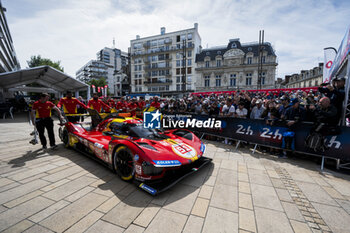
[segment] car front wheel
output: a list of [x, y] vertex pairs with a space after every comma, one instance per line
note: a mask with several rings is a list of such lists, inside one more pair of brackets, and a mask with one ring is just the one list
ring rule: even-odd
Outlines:
[[122, 180], [128, 181], [132, 179], [134, 175], [134, 168], [133, 155], [131, 151], [125, 146], [120, 146], [115, 150], [114, 155], [114, 168], [117, 174], [120, 176]]

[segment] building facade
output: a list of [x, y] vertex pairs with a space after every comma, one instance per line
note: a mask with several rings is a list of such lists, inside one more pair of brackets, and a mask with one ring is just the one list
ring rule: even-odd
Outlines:
[[303, 70], [298, 74], [294, 74], [285, 76], [285, 80], [288, 80], [288, 82], [285, 82], [285, 87], [288, 88], [297, 88], [312, 87], [319, 86], [323, 81], [323, 63], [319, 63], [318, 66], [314, 67], [313, 69], [307, 70]]
[[261, 47], [262, 54], [261, 59], [262, 66], [261, 75], [261, 87], [258, 82], [259, 50], [259, 43], [249, 43], [241, 44], [239, 39], [231, 39], [227, 46], [220, 46], [207, 49], [203, 49], [200, 53], [196, 55], [196, 62], [197, 66], [196, 71], [197, 75], [196, 86], [196, 91], [222, 91], [263, 88], [261, 89], [274, 88], [275, 84], [275, 76], [277, 64], [277, 57], [270, 43], [266, 42]]
[[12, 39], [5, 15], [6, 10], [7, 9], [3, 7], [1, 0], [0, 3], [0, 73], [4, 72], [8, 72], [20, 70], [20, 65], [17, 58]]
[[195, 62], [195, 55], [200, 51], [201, 39], [198, 30], [198, 25], [196, 22], [193, 28], [167, 33], [162, 26], [160, 35], [141, 38], [138, 35], [135, 40], [131, 40], [130, 54], [131, 84], [131, 93], [158, 93], [164, 95], [172, 95], [195, 90], [196, 77]]
[[105, 78], [107, 82], [109, 93], [114, 96], [129, 94], [129, 86], [130, 86], [128, 77], [131, 76], [124, 72], [128, 70], [129, 61], [129, 57], [127, 52], [123, 52], [119, 49], [105, 47], [96, 53], [97, 60], [91, 60], [85, 65], [76, 72], [76, 78], [84, 82], [88, 82], [92, 79], [98, 79]]

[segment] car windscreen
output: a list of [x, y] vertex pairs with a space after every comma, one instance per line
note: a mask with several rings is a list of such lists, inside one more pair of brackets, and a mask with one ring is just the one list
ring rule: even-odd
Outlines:
[[168, 136], [161, 134], [157, 131], [153, 129], [147, 128], [143, 128], [145, 127], [141, 124], [129, 124], [129, 135], [135, 137], [145, 138], [158, 139], [164, 139], [168, 138]]

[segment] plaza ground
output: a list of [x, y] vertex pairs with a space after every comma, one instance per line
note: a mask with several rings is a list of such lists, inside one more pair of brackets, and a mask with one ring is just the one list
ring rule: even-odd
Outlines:
[[[151, 196], [132, 184], [121, 181], [111, 170], [75, 151], [64, 148], [56, 135], [59, 149], [43, 151], [40, 145], [32, 145], [28, 143], [31, 138], [30, 133], [32, 129], [24, 116], [12, 120], [0, 120], [0, 231], [11, 232], [160, 232], [209, 232], [284, 232], [350, 232], [350, 176], [335, 171], [319, 172], [319, 166], [316, 162], [300, 159], [278, 159], [272, 156], [256, 153], [252, 155], [247, 148], [235, 152], [234, 147], [210, 141], [205, 141], [207, 147], [206, 156], [213, 158], [213, 163], [177, 184], [169, 190], [156, 197]], [[58, 126], [54, 125], [57, 133]]]

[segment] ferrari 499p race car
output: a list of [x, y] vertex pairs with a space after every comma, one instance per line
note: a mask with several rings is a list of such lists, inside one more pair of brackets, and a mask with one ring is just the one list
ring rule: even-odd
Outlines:
[[141, 119], [126, 117], [122, 117], [116, 113], [110, 114], [103, 119], [101, 119], [98, 113], [93, 110], [89, 110], [89, 113], [92, 118], [92, 124], [66, 122], [59, 130], [60, 138], [67, 147], [71, 147], [97, 159], [112, 169], [119, 175], [122, 180], [135, 182], [141, 188], [151, 194], [155, 195], [171, 187], [185, 177], [195, 172], [211, 161], [211, 159], [203, 157], [205, 146], [197, 136], [188, 130], [184, 129], [175, 129], [163, 131], [145, 128]]

